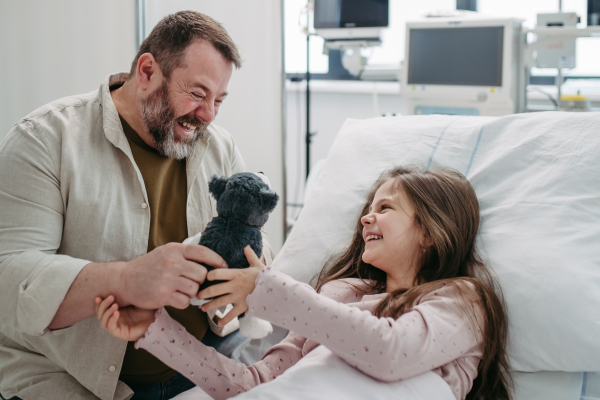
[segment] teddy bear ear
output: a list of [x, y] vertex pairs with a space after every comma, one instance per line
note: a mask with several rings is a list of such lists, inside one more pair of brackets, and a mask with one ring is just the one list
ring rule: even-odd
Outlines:
[[263, 212], [268, 213], [272, 211], [277, 204], [279, 197], [276, 193], [269, 190], [261, 190], [260, 193], [261, 209], [262, 207]]
[[225, 177], [219, 177], [215, 175], [215, 177], [214, 175], [209, 183], [209, 191], [213, 194], [214, 198], [218, 201], [221, 195], [225, 189], [226, 188], [227, 180], [229, 180]]

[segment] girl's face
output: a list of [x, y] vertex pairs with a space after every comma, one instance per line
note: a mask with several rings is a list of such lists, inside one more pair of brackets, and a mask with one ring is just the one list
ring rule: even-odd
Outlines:
[[363, 226], [363, 239], [365, 243], [365, 249], [362, 257], [363, 261], [387, 273], [389, 283], [390, 278], [398, 284], [411, 284], [416, 274], [416, 261], [422, 248], [423, 235], [421, 226], [415, 220], [415, 211], [402, 186], [391, 178], [381, 186], [377, 191], [369, 209], [369, 213], [360, 219]]

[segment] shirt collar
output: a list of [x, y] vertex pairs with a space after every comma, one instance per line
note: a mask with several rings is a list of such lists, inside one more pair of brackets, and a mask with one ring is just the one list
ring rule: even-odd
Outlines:
[[98, 100], [102, 107], [103, 113], [103, 124], [104, 132], [108, 140], [114, 145], [119, 148], [125, 146], [129, 146], [121, 124], [119, 116], [110, 93], [110, 87], [123, 84], [130, 75], [127, 73], [117, 73], [107, 76], [99, 89], [98, 96]]

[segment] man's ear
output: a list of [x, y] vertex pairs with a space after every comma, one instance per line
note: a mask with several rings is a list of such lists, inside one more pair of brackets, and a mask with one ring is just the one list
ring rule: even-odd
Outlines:
[[154, 57], [151, 53], [143, 53], [139, 58], [137, 63], [136, 74], [137, 81], [139, 89], [146, 90], [151, 86], [152, 79], [153, 80], [159, 79], [162, 80], [162, 73], [159, 66]]
[[269, 190], [260, 190], [260, 199], [261, 209], [266, 213], [273, 211], [277, 204], [279, 197], [276, 193]]
[[209, 192], [212, 193], [214, 198], [215, 198], [218, 202], [220, 197], [224, 191], [225, 190], [228, 179], [229, 178], [223, 177], [219, 177], [216, 175], [214, 175], [209, 183]]

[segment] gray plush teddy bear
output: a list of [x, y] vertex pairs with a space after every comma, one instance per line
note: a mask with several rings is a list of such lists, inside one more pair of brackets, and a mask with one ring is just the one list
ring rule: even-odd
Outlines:
[[[217, 216], [209, 223], [201, 236], [199, 244], [209, 248], [222, 256], [230, 268], [248, 268], [249, 264], [243, 252], [244, 248], [249, 244], [259, 258], [262, 254], [262, 238], [260, 229], [268, 219], [268, 215], [275, 207], [278, 201], [278, 196], [257, 174], [249, 173], [237, 173], [228, 178], [214, 176], [209, 184], [209, 190], [217, 202]], [[218, 282], [205, 281], [200, 290]], [[207, 266], [208, 271], [214, 268]]]
[[[269, 213], [273, 211], [278, 201], [278, 195], [270, 189], [265, 179], [254, 173], [238, 173], [228, 177], [213, 177], [209, 184], [209, 190], [217, 202], [217, 216], [209, 223], [200, 238], [199, 244], [212, 250], [221, 255], [230, 268], [248, 268], [249, 264], [242, 250], [249, 244], [259, 258], [262, 254], [262, 244], [261, 227], [266, 223]], [[264, 336], [272, 329], [268, 322], [245, 316], [240, 321], [240, 332], [246, 336], [255, 338]], [[200, 286], [200, 290], [220, 282], [207, 280]], [[215, 268], [205, 264], [209, 271]]]

